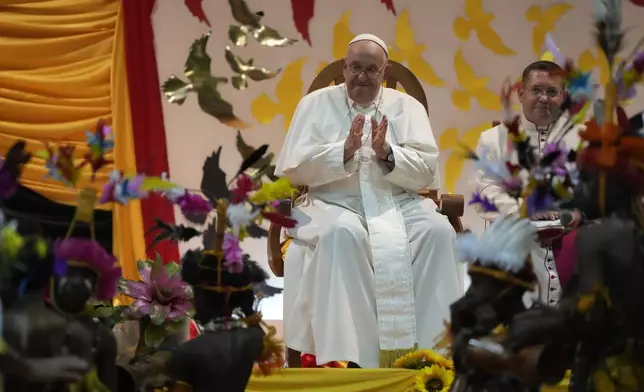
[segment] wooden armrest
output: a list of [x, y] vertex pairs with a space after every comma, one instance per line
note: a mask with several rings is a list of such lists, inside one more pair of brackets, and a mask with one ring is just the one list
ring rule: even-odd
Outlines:
[[465, 205], [464, 202], [464, 196], [457, 194], [443, 194], [440, 199], [439, 210], [445, 215], [452, 217], [462, 217], [464, 214]]
[[[267, 239], [267, 247], [268, 263], [271, 270], [276, 277], [283, 277], [284, 271], [284, 264], [282, 254], [282, 242], [281, 238], [282, 226], [274, 223], [269, 224]], [[280, 204], [277, 209], [282, 214], [290, 216], [292, 207], [292, 200], [288, 199], [284, 199]]]
[[272, 223], [269, 226], [267, 238], [267, 246], [268, 264], [273, 274], [277, 277], [284, 277], [284, 263], [282, 255], [282, 245], [281, 236], [282, 226]]
[[463, 216], [465, 207], [463, 195], [457, 194], [442, 194], [439, 198], [438, 194], [438, 190], [422, 190], [417, 193], [423, 197], [430, 198], [435, 201], [441, 213], [450, 217], [454, 217], [455, 218]]

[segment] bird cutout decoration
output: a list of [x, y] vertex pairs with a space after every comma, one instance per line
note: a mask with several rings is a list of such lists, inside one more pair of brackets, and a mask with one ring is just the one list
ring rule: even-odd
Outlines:
[[382, 4], [384, 4], [389, 11], [395, 16], [397, 15], [395, 7], [393, 3], [393, 0], [380, 0]]
[[16, 141], [5, 154], [5, 159], [0, 158], [0, 202], [13, 196], [19, 188], [19, 181], [24, 165], [28, 163], [31, 158], [31, 154], [26, 151], [26, 141]]
[[461, 136], [459, 130], [455, 128], [449, 128], [443, 131], [438, 139], [438, 147], [442, 154], [449, 152], [445, 165], [444, 188], [449, 193], [456, 193], [456, 186], [462, 175], [467, 158], [467, 152], [475, 150], [477, 144], [480, 136], [484, 131], [491, 127], [492, 123], [486, 122], [465, 131]]
[[[580, 70], [584, 72], [588, 72], [597, 71], [597, 79], [601, 85], [605, 85], [611, 77], [610, 67], [607, 59], [603, 51], [596, 47], [594, 50], [588, 49], [584, 50], [580, 55], [577, 63]], [[619, 57], [615, 58], [616, 63], [617, 63], [623, 60]], [[595, 56], [594, 52], [597, 53]]]
[[254, 60], [250, 59], [246, 61], [243, 60], [232, 52], [230, 47], [226, 46], [225, 58], [232, 71], [238, 74], [232, 77], [231, 80], [233, 87], [239, 90], [242, 90], [248, 87], [248, 79], [255, 81], [261, 81], [271, 79], [278, 75], [281, 70], [271, 71], [263, 67], [253, 65]]
[[232, 178], [236, 178], [244, 173], [265, 156], [268, 150], [268, 146], [269, 145], [265, 144], [254, 150], [245, 158], [243, 160], [237, 173]]
[[[280, 177], [274, 176], [275, 166], [271, 164], [274, 158], [274, 153], [268, 153], [260, 159], [255, 162], [252, 166], [252, 168], [258, 171], [255, 175], [256, 176], [259, 174], [265, 174], [271, 181], [275, 181]], [[244, 160], [248, 159], [253, 152], [257, 149], [247, 144], [243, 138], [241, 132], [238, 131], [236, 138], [236, 147], [242, 158]]]
[[202, 169], [202, 176], [200, 188], [205, 197], [209, 199], [213, 205], [216, 205], [218, 199], [222, 198], [227, 199], [230, 197], [230, 193], [225, 173], [220, 166], [222, 147], [220, 146], [217, 150], [212, 153], [204, 162]]
[[231, 25], [228, 32], [229, 38], [235, 46], [246, 46], [248, 42], [248, 35], [251, 35], [260, 45], [272, 47], [283, 47], [290, 46], [297, 42], [297, 39], [282, 37], [276, 30], [261, 24], [260, 21], [264, 14], [262, 11], [252, 13], [245, 0], [228, 0], [229, 5], [234, 19], [240, 25]]
[[220, 83], [227, 83], [227, 78], [213, 76], [211, 72], [211, 59], [206, 50], [211, 33], [208, 32], [195, 41], [191, 46], [184, 68], [184, 75], [190, 82], [185, 82], [174, 75], [170, 76], [162, 85], [162, 89], [165, 99], [170, 103], [182, 105], [186, 99], [189, 93], [196, 93], [201, 110], [219, 120], [222, 124], [239, 129], [245, 129], [250, 127], [235, 115], [231, 104], [223, 98], [217, 88]]
[[148, 246], [147, 250], [151, 249], [158, 243], [162, 241], [186, 242], [201, 235], [201, 232], [194, 228], [183, 225], [179, 225], [169, 224], [157, 218], [154, 218], [156, 224], [146, 232], [145, 236], [155, 233], [154, 237]]
[[413, 30], [410, 24], [409, 15], [409, 10], [405, 10], [398, 16], [395, 29], [395, 33], [394, 46], [389, 46], [389, 58], [400, 63], [407, 63], [409, 69], [422, 81], [431, 86], [438, 87], [445, 86], [446, 82], [436, 74], [433, 68], [425, 59], [423, 55], [426, 49], [426, 45], [417, 43], [415, 39]]
[[204, 23], [210, 27], [211, 27], [211, 24], [205, 13], [203, 9], [203, 0], [183, 0], [186, 7], [193, 16], [199, 20], [199, 22]]
[[289, 128], [291, 121], [300, 100], [304, 93], [304, 83], [302, 80], [302, 70], [308, 59], [304, 57], [296, 60], [290, 63], [282, 70], [280, 78], [276, 85], [275, 92], [275, 101], [265, 93], [259, 94], [251, 103], [251, 112], [255, 120], [264, 125], [268, 125], [280, 114], [283, 118], [283, 125], [285, 132]]
[[[334, 25], [333, 29], [332, 52], [332, 56], [334, 60], [338, 60], [344, 58], [346, 54], [347, 47], [355, 35], [350, 29], [350, 11], [348, 10], [338, 19]], [[323, 61], [318, 66], [315, 74], [318, 75], [330, 63]]]
[[489, 77], [486, 76], [480, 77], [476, 75], [472, 67], [464, 58], [461, 49], [458, 49], [454, 57], [454, 68], [458, 82], [462, 88], [457, 88], [452, 90], [452, 103], [459, 109], [463, 111], [469, 111], [471, 106], [471, 100], [474, 99], [482, 108], [493, 111], [502, 111], [502, 106], [498, 94], [487, 88]]
[[310, 20], [314, 17], [315, 0], [291, 0], [291, 5], [294, 25], [304, 40], [311, 46], [311, 40], [309, 30]]
[[631, 3], [637, 6], [641, 6], [644, 7], [644, 0], [630, 0]]
[[529, 7], [525, 15], [528, 21], [535, 23], [532, 32], [532, 50], [535, 55], [540, 55], [545, 44], [547, 35], [555, 30], [556, 23], [569, 11], [574, 8], [570, 4], [563, 2], [559, 2], [549, 6], [544, 6], [544, 7], [536, 5]]
[[350, 11], [346, 11], [338, 20], [334, 25], [333, 30], [332, 55], [334, 60], [343, 59], [346, 55], [347, 47], [355, 35], [350, 28]]
[[495, 18], [495, 14], [486, 12], [483, 7], [483, 0], [465, 0], [465, 8], [464, 6], [465, 17], [459, 16], [454, 20], [453, 27], [455, 33], [458, 38], [463, 41], [468, 41], [472, 32], [475, 32], [480, 43], [486, 48], [498, 55], [503, 56], [507, 56], [516, 55], [515, 51], [510, 48], [505, 44], [500, 36], [491, 25], [492, 22]]
[[249, 268], [250, 281], [255, 295], [259, 298], [269, 298], [275, 295], [282, 293], [283, 289], [271, 286], [267, 284], [267, 280], [271, 277], [256, 262], [251, 260], [249, 254], [243, 254], [243, 261]]

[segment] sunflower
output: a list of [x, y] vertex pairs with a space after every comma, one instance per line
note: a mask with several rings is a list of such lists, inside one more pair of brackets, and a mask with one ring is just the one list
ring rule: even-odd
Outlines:
[[420, 370], [429, 366], [436, 365], [450, 369], [453, 368], [453, 362], [441, 355], [431, 350], [424, 349], [412, 352], [396, 360], [393, 366], [395, 368], [400, 368]]
[[426, 367], [420, 370], [420, 374], [416, 377], [415, 386], [417, 392], [448, 392], [454, 380], [454, 375], [452, 371], [437, 365]]

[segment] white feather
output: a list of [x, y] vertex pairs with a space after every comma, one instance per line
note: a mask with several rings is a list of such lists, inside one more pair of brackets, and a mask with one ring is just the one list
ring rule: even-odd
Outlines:
[[488, 150], [486, 149], [481, 153], [476, 161], [476, 167], [485, 178], [499, 184], [510, 180], [512, 176], [506, 165], [506, 160], [497, 160], [488, 158]]
[[492, 267], [515, 273], [519, 272], [525, 265], [526, 260], [537, 237], [537, 230], [530, 220], [521, 218], [515, 215], [498, 217], [489, 228], [478, 238], [472, 232], [459, 236], [456, 243], [457, 253], [461, 260], [472, 263], [476, 262], [483, 266]]

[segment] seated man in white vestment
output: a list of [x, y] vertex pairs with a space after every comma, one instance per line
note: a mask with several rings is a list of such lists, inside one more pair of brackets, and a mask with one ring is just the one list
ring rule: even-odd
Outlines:
[[387, 45], [374, 35], [359, 35], [349, 44], [343, 70], [346, 83], [311, 92], [300, 101], [276, 165], [276, 174], [287, 176], [294, 184], [308, 186], [308, 193], [295, 203], [293, 214], [299, 225], [287, 232], [293, 238], [285, 257], [284, 292], [284, 325], [286, 346], [301, 352], [316, 355], [318, 364], [334, 361], [348, 361], [352, 367], [389, 367], [397, 357], [416, 348], [432, 348], [449, 315], [449, 305], [462, 295], [462, 281], [454, 254], [455, 233], [447, 218], [439, 213], [434, 202], [416, 195], [418, 191], [438, 182], [439, 170], [438, 151], [426, 111], [420, 103], [409, 95], [382, 86], [389, 68]]
[[[564, 123], [567, 119], [560, 116], [560, 107], [566, 94], [562, 68], [556, 63], [542, 60], [533, 63], [524, 69], [518, 94], [522, 109], [521, 118], [521, 125], [528, 133], [531, 143], [539, 154], [543, 154], [547, 144], [556, 142], [560, 136], [551, 131], [560, 123]], [[529, 302], [539, 299], [542, 303], [553, 306], [557, 303], [562, 291], [556, 268], [552, 249], [547, 244], [535, 243], [531, 256], [536, 274], [539, 280], [539, 287]], [[496, 205], [499, 210], [498, 214], [482, 211], [477, 205], [477, 210], [482, 218], [489, 222], [493, 221], [499, 214], [517, 214], [522, 201], [517, 202], [489, 179], [479, 175], [476, 180], [477, 191]], [[507, 156], [508, 134], [506, 126], [500, 125], [482, 132], [475, 153], [493, 160], [500, 160]], [[569, 149], [576, 149], [580, 141], [578, 133], [580, 129], [573, 129], [560, 142]], [[533, 215], [532, 219], [536, 221], [559, 220], [559, 211], [552, 211]], [[582, 217], [579, 211], [572, 211], [572, 219], [567, 225], [573, 228], [581, 222]]]

